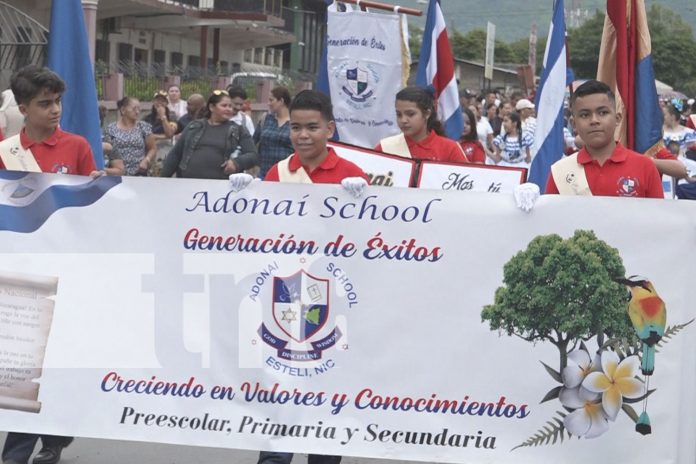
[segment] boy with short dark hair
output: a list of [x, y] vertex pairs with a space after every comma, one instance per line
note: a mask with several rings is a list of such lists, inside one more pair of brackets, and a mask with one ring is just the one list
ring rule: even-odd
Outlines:
[[[57, 74], [47, 68], [30, 65], [19, 70], [11, 77], [11, 88], [17, 101], [20, 112], [25, 116], [25, 126], [19, 133], [0, 142], [0, 169], [34, 172], [42, 172], [98, 176], [103, 175], [104, 171], [97, 171], [91, 147], [83, 137], [61, 130], [59, 126], [62, 109], [61, 98], [65, 90], [65, 84]], [[42, 441], [42, 448], [33, 460], [33, 464], [56, 464], [60, 459], [62, 449], [72, 443], [73, 437], [52, 436], [10, 432], [7, 436], [2, 452], [2, 463], [27, 464], [39, 437]]]
[[338, 156], [333, 149], [327, 146], [327, 142], [331, 139], [335, 130], [335, 123], [330, 99], [325, 95], [315, 91], [306, 90], [299, 93], [292, 102], [289, 108], [290, 116], [290, 138], [295, 152], [289, 157], [273, 166], [266, 175], [265, 180], [272, 181], [312, 183], [341, 183], [344, 179], [357, 177], [367, 180], [365, 173], [355, 164]]
[[0, 142], [0, 169], [35, 172], [42, 172], [96, 176], [104, 173], [97, 171], [91, 147], [83, 137], [61, 130], [59, 126], [62, 109], [61, 100], [66, 85], [57, 74], [47, 68], [30, 65], [19, 70], [11, 77], [11, 87], [20, 111], [25, 116], [25, 126], [17, 135]]
[[[340, 184], [354, 197], [360, 197], [368, 183], [366, 174], [355, 164], [338, 156], [332, 148], [328, 147], [327, 143], [334, 133], [335, 125], [331, 101], [326, 95], [315, 91], [306, 90], [297, 94], [289, 107], [290, 117], [290, 137], [295, 153], [271, 167], [264, 180], [299, 183], [325, 183]], [[293, 457], [293, 453], [260, 451], [258, 464], [290, 464]], [[230, 175], [231, 190], [238, 191], [246, 187], [252, 180], [250, 175], [242, 173]], [[342, 456], [315, 455], [311, 453], [308, 457], [308, 464], [339, 464]]]
[[570, 98], [571, 122], [575, 131], [586, 145], [580, 151], [553, 163], [545, 192], [551, 194], [613, 196], [664, 198], [660, 174], [650, 158], [626, 148], [615, 140], [614, 136], [616, 128], [621, 121], [622, 115], [616, 112], [615, 95], [605, 83], [594, 80], [589, 80], [577, 88]]
[[244, 106], [248, 97], [246, 92], [242, 87], [231, 85], [226, 89], [232, 101], [234, 113], [231, 120], [242, 126], [247, 128], [247, 129], [252, 137], [254, 135], [255, 129], [253, 122], [249, 116], [244, 111]]

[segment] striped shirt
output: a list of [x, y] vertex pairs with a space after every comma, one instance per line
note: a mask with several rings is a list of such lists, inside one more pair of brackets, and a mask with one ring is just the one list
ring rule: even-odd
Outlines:
[[532, 147], [534, 141], [532, 135], [524, 131], [520, 140], [520, 137], [507, 135], [506, 136], [498, 135], [493, 142], [501, 151], [502, 161], [503, 165], [514, 164], [524, 162], [526, 157], [526, 149]]

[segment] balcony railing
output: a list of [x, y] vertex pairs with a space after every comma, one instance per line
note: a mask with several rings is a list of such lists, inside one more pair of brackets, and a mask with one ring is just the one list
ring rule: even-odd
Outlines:
[[236, 12], [254, 12], [261, 13], [278, 17], [282, 17], [282, 12], [283, 0], [214, 0], [214, 8], [217, 10]]

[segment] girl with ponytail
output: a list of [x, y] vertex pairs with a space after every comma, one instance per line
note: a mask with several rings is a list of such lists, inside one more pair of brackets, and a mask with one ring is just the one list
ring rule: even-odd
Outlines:
[[394, 136], [385, 138], [376, 146], [376, 150], [412, 159], [464, 163], [468, 161], [461, 148], [456, 142], [443, 136], [443, 128], [437, 116], [434, 95], [427, 90], [417, 87], [406, 87], [397, 93], [395, 104], [397, 123], [401, 132]]

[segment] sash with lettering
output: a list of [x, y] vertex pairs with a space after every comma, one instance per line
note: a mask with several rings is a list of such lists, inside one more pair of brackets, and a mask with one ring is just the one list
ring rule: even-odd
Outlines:
[[24, 149], [21, 144], [20, 135], [17, 134], [0, 142], [0, 155], [6, 170], [30, 172], [42, 172], [33, 154], [30, 149]]
[[583, 165], [577, 162], [579, 151], [558, 161], [551, 166], [551, 170], [554, 181], [560, 194], [565, 195], [575, 195], [592, 196], [584, 169]]

